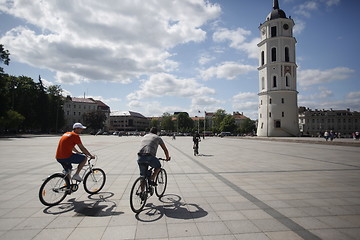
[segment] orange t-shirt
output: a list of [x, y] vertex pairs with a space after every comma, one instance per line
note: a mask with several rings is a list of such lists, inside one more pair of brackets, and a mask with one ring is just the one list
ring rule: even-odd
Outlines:
[[80, 137], [77, 133], [73, 132], [66, 132], [61, 138], [59, 142], [56, 154], [56, 159], [64, 159], [69, 158], [72, 154], [72, 150], [76, 144], [82, 144]]

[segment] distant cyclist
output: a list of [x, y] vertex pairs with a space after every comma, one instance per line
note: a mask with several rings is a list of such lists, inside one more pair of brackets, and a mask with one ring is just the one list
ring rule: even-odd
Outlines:
[[201, 140], [199, 133], [196, 131], [193, 136], [193, 143], [194, 143], [193, 147], [194, 151], [194, 155], [198, 154], [199, 144], [199, 143]]
[[[93, 159], [95, 157], [86, 149], [82, 143], [79, 135], [86, 127], [79, 123], [75, 123], [73, 126], [73, 131], [64, 133], [60, 140], [58, 144], [56, 155], [57, 160], [63, 167], [66, 173], [71, 173], [72, 163], [79, 164], [76, 171], [72, 178], [77, 181], [83, 181], [79, 174], [81, 170], [86, 163], [86, 155]], [[76, 149], [76, 144], [82, 152]]]
[[155, 184], [154, 180], [156, 175], [157, 175], [161, 168], [161, 164], [159, 160], [156, 156], [158, 146], [160, 145], [163, 150], [166, 157], [166, 161], [169, 161], [170, 159], [169, 153], [167, 148], [166, 147], [164, 142], [161, 137], [157, 135], [157, 129], [156, 127], [152, 127], [149, 133], [144, 136], [141, 142], [140, 151], [139, 149], [138, 156], [138, 162], [140, 173], [140, 175], [145, 176], [147, 168], [144, 164], [148, 164], [150, 166], [154, 168], [154, 172], [152, 176], [150, 177], [152, 185], [156, 185]]

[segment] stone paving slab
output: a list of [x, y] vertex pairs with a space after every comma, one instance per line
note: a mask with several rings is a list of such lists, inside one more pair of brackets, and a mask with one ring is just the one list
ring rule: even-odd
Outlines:
[[[0, 160], [2, 168], [0, 178], [0, 239], [87, 239], [253, 239], [360, 239], [360, 148], [347, 139], [341, 140], [342, 145], [313, 143], [311, 139], [271, 138], [207, 138], [200, 143], [200, 156], [192, 156], [192, 139], [188, 137], [179, 137], [175, 140], [163, 136], [173, 160], [164, 164], [168, 174], [168, 185], [165, 196], [159, 199], [152, 195], [143, 211], [136, 215], [131, 211], [129, 204], [129, 195], [132, 184], [139, 174], [136, 162], [136, 154], [142, 137], [90, 136], [82, 136], [84, 145], [93, 153], [99, 156], [98, 166], [105, 170], [107, 177], [106, 185], [100, 193], [95, 195], [88, 195], [81, 185], [78, 191], [70, 195], [59, 206], [49, 207], [43, 206], [38, 199], [38, 191], [43, 179], [55, 172], [61, 171], [61, 167], [54, 159], [55, 150], [60, 136], [26, 136], [15, 138], [0, 138]], [[159, 157], [164, 155], [159, 148]]]

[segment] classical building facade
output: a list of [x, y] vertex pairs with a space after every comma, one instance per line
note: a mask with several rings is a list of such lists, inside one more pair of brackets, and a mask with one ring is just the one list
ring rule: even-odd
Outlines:
[[351, 137], [353, 132], [360, 132], [360, 112], [354, 111], [350, 111], [350, 109], [342, 110], [332, 110], [334, 109], [326, 110], [325, 109], [319, 110], [317, 109], [313, 110], [303, 107], [299, 107], [299, 125], [301, 134], [307, 136], [323, 136], [325, 131], [332, 131], [339, 134], [343, 137]]
[[105, 125], [105, 130], [109, 129], [110, 121], [110, 107], [105, 104], [99, 100], [95, 100], [91, 98], [80, 98], [68, 96], [64, 100], [64, 106], [63, 104], [65, 123], [65, 130], [70, 130], [75, 122], [82, 122], [82, 124], [84, 120], [83, 118], [84, 114], [91, 112], [97, 111], [101, 111], [105, 113], [106, 118]]
[[110, 127], [109, 131], [144, 131], [149, 127], [150, 121], [150, 120], [141, 114], [136, 112], [128, 111], [115, 111], [110, 113]]
[[259, 65], [259, 91], [258, 120], [257, 136], [299, 136], [297, 96], [298, 93], [296, 84], [297, 75], [297, 69], [295, 51], [296, 40], [293, 36], [293, 28], [295, 24], [291, 18], [287, 18], [285, 12], [279, 8], [278, 0], [274, 0], [273, 4], [273, 8], [271, 12], [267, 17], [265, 22], [260, 25], [259, 29], [261, 33], [261, 41], [258, 45], [260, 50]]

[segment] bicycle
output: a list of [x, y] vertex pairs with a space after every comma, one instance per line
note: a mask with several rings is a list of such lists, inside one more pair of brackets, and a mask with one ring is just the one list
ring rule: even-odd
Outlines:
[[[137, 213], [141, 212], [145, 205], [148, 198], [152, 196], [155, 192], [156, 196], [160, 199], [164, 195], [167, 185], [167, 174], [165, 169], [162, 166], [155, 179], [156, 186], [150, 185], [150, 178], [155, 168], [151, 168], [147, 170], [146, 176], [141, 176], [136, 179], [131, 189], [130, 196], [130, 205], [133, 212]], [[166, 159], [158, 158], [162, 161], [166, 161]], [[149, 165], [145, 164], [148, 169]]]
[[[71, 179], [70, 173], [54, 173], [45, 179], [39, 190], [39, 198], [41, 203], [47, 206], [54, 206], [58, 204], [64, 200], [66, 196], [78, 190], [80, 182], [75, 180]], [[91, 158], [87, 158], [87, 163], [82, 171], [84, 171], [83, 176], [82, 174], [84, 188], [87, 193], [92, 194], [98, 193], [104, 187], [106, 179], [105, 173], [102, 169], [98, 168], [94, 168], [97, 162], [97, 158], [96, 156], [93, 162]]]

